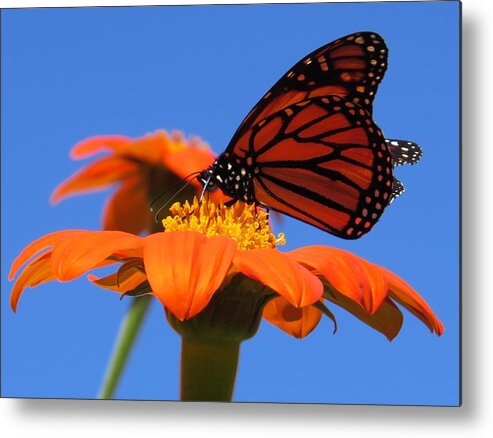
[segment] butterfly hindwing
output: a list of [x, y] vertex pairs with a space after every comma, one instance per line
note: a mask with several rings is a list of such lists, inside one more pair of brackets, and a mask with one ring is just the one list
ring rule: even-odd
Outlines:
[[390, 199], [391, 204], [394, 200], [405, 192], [405, 190], [404, 186], [401, 181], [394, 177], [393, 180], [392, 187], [392, 191]]
[[299, 219], [338, 236], [348, 239], [357, 238], [368, 231], [377, 221], [390, 199], [392, 188], [392, 166], [391, 157], [381, 132], [364, 109], [353, 103], [337, 96], [327, 96], [308, 99], [289, 106], [263, 120], [253, 127], [247, 142], [249, 146], [241, 150], [239, 157], [243, 163], [251, 162], [245, 173], [255, 175], [253, 186], [256, 202]]

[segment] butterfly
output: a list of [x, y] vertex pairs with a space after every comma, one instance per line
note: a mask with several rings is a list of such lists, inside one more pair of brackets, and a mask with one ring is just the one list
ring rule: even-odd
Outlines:
[[234, 200], [240, 200], [276, 210], [342, 238], [357, 239], [373, 227], [391, 201], [405, 190], [402, 183], [393, 176], [394, 166], [418, 162], [423, 152], [417, 144], [403, 140], [385, 139], [380, 129], [372, 119], [372, 104], [375, 94], [387, 68], [388, 49], [382, 37], [374, 32], [358, 32], [339, 39], [317, 49], [294, 65], [263, 97], [254, 107], [239, 126], [226, 149], [209, 168], [202, 171], [198, 177], [204, 188], [204, 192], [219, 189]]

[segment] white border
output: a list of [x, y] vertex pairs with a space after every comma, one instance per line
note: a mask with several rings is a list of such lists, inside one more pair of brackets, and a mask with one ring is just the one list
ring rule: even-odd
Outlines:
[[[0, 0], [0, 7], [4, 8], [37, 7], [66, 7], [89, 6], [135, 6], [158, 5], [188, 5], [211, 4], [236, 4], [261, 3], [261, 1], [251, 0], [245, 0], [243, 1], [237, 0], [163, 0], [159, 1], [153, 0], [126, 0], [110, 0], [102, 1], [92, 0], [94, 1], [75, 0], [71, 1], [67, 0]], [[262, 3], [307, 3], [307, 1], [299, 0], [266, 0]], [[334, 0], [326, 2], [332, 3], [337, 2], [341, 3], [347, 2], [347, 0]], [[315, 0], [310, 3], [325, 3], [320, 0]], [[426, 0], [415, 0], [418, 1], [428, 1]], [[394, 0], [397, 1], [406, 1], [404, 0]], [[363, 2], [369, 0], [362, 0]]]
[[[268, 437], [359, 437], [398, 438], [413, 437], [489, 437], [493, 429], [492, 400], [493, 387], [492, 332], [493, 287], [489, 274], [491, 268], [492, 216], [489, 211], [493, 198], [491, 184], [487, 184], [493, 167], [492, 92], [492, 71], [493, 21], [488, 2], [484, 0], [463, 0], [463, 266], [463, 313], [464, 331], [463, 346], [464, 372], [462, 408], [442, 408], [253, 404], [215, 404], [155, 402], [100, 402], [77, 400], [0, 400], [0, 436], [32, 436], [37, 438], [80, 437], [100, 437], [137, 438], [189, 436], [227, 438], [234, 436]], [[206, 4], [211, 2], [197, 0], [160, 2], [152, 1], [44, 1], [0, 0], [0, 7], [124, 5], [187, 4]], [[215, 0], [215, 4], [236, 2]], [[439, 102], [429, 102], [434, 105], [439, 109]]]

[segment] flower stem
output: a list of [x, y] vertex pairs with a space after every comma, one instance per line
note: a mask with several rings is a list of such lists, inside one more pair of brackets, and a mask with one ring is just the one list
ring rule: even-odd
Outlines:
[[135, 342], [137, 335], [142, 324], [152, 298], [151, 296], [144, 296], [134, 299], [128, 312], [121, 324], [119, 333], [115, 345], [111, 359], [109, 363], [99, 396], [100, 399], [108, 399], [112, 398], [119, 382], [131, 350]]
[[186, 401], [231, 401], [234, 387], [238, 363], [240, 342], [227, 342], [223, 343], [193, 338], [189, 339], [182, 337], [181, 368], [181, 400]]

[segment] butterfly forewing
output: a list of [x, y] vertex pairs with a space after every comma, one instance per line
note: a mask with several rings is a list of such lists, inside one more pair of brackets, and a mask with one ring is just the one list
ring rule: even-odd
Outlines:
[[337, 95], [359, 105], [371, 114], [374, 96], [387, 68], [387, 57], [388, 51], [384, 41], [381, 36], [373, 32], [359, 32], [341, 38], [314, 51], [294, 65], [264, 96], [246, 117], [235, 134], [228, 148], [233, 148], [239, 138], [252, 126], [271, 114], [298, 102], [314, 97], [332, 95]]
[[300, 61], [279, 80], [269, 92], [276, 94], [280, 94], [290, 90], [294, 90], [307, 93], [307, 97], [331, 95], [338, 95], [361, 106], [371, 114], [374, 96], [387, 68], [387, 55], [388, 51], [384, 41], [378, 34], [370, 32], [359, 32], [339, 39], [316, 50]]

